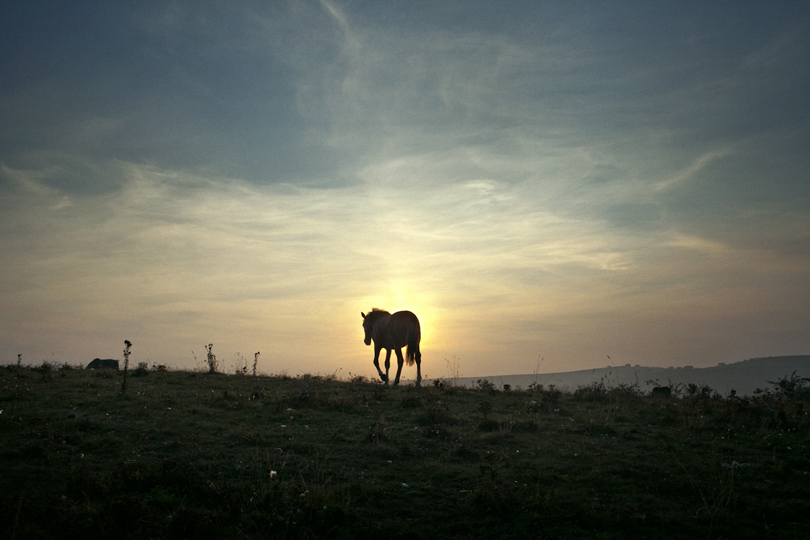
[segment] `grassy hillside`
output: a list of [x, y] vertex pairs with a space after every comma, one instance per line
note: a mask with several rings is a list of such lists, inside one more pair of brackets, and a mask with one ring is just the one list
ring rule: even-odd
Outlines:
[[129, 378], [126, 396], [121, 393], [122, 373], [0, 367], [0, 538], [731, 538], [810, 538], [810, 418], [796, 381], [784, 381], [781, 387], [752, 399], [722, 398], [703, 386], [669, 399], [644, 395], [633, 385], [609, 389], [597, 384], [565, 394], [548, 387], [517, 391], [497, 391], [483, 380], [476, 389], [445, 387], [388, 387], [362, 380], [344, 382], [318, 377], [263, 377], [142, 370]]

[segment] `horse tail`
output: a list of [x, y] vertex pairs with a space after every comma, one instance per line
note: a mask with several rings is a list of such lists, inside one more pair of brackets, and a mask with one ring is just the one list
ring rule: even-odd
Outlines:
[[406, 359], [406, 364], [411, 367], [415, 362], [416, 357], [419, 353], [420, 355], [419, 346], [421, 338], [421, 333], [417, 326], [416, 332], [410, 332], [408, 338], [407, 342]]
[[411, 367], [415, 362], [416, 350], [418, 350], [418, 344], [412, 341], [407, 344], [406, 359], [406, 364]]

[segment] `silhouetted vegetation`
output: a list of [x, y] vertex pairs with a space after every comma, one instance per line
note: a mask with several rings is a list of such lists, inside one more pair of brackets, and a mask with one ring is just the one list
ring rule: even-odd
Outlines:
[[635, 385], [608, 388], [601, 382], [568, 393], [540, 385], [503, 392], [482, 381], [477, 388], [459, 388], [447, 382], [426, 388], [386, 387], [357, 376], [342, 382], [331, 376], [236, 376], [215, 372], [170, 371], [140, 362], [129, 380], [126, 395], [120, 391], [123, 374], [112, 370], [91, 371], [43, 364], [35, 368], [14, 365], [0, 368], [0, 538], [19, 538], [765, 538], [806, 538], [810, 532], [807, 516], [810, 509], [810, 423], [805, 379], [788, 376], [751, 398], [725, 397], [702, 387], [673, 387], [671, 396], [652, 396]]

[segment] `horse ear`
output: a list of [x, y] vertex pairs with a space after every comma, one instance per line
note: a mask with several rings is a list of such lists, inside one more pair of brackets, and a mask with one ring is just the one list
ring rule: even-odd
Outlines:
[[361, 311], [361, 315], [364, 320], [366, 317], [366, 315], [362, 312]]

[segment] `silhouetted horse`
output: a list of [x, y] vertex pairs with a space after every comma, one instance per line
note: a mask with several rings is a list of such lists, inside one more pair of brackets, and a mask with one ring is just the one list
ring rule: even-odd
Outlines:
[[[391, 314], [386, 311], [375, 308], [368, 315], [361, 312], [365, 334], [364, 344], [369, 345], [373, 339], [375, 348], [374, 364], [382, 381], [388, 384], [389, 379], [388, 374], [392, 349], [396, 351], [398, 369], [394, 383], [396, 386], [399, 382], [404, 360], [401, 351], [402, 346], [407, 346], [406, 356], [409, 366], [416, 362], [417, 368], [416, 387], [421, 385], [421, 354], [419, 347], [421, 336], [420, 324], [417, 317], [411, 311], [402, 311]], [[385, 374], [380, 370], [379, 361], [379, 356], [381, 349], [386, 349]]]

